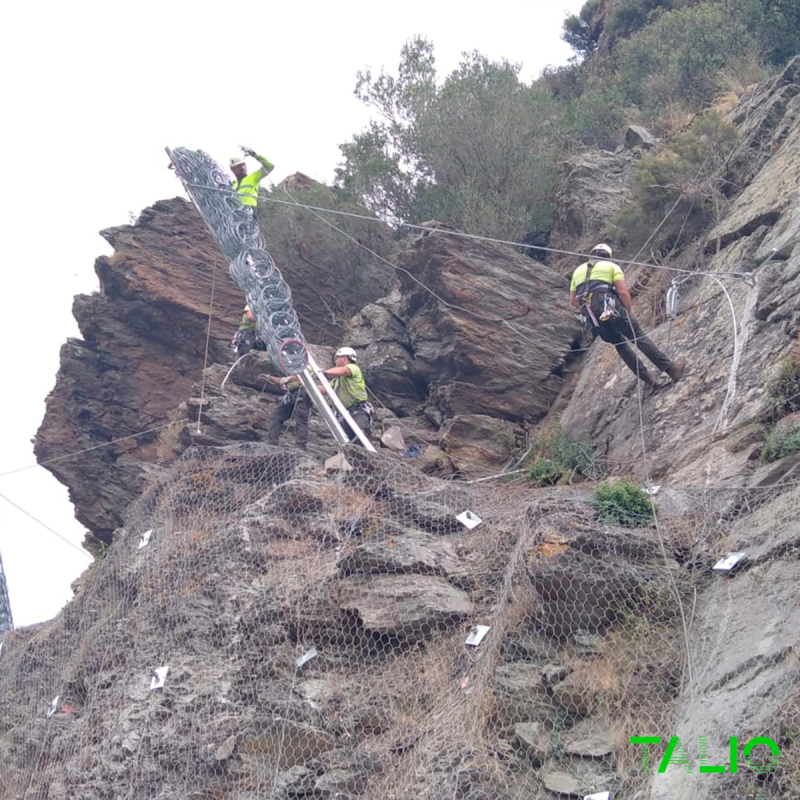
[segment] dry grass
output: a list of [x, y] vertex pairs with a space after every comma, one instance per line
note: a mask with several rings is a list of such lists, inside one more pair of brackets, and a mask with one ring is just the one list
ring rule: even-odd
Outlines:
[[159, 434], [156, 445], [156, 457], [163, 463], [167, 464], [171, 463], [178, 457], [177, 446], [181, 433], [186, 425], [186, 421], [174, 421], [172, 424], [162, 430]]

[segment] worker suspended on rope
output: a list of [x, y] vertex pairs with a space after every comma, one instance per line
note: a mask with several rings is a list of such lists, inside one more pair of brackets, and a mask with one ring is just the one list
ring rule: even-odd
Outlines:
[[253, 350], [266, 351], [266, 345], [258, 336], [256, 328], [256, 318], [247, 304], [244, 309], [238, 330], [234, 336], [231, 345], [236, 357], [240, 357]]
[[268, 439], [271, 444], [278, 445], [281, 432], [285, 423], [293, 418], [295, 422], [295, 437], [297, 445], [302, 449], [306, 449], [309, 433], [308, 423], [312, 402], [307, 392], [305, 392], [297, 375], [279, 378], [269, 375], [265, 375], [266, 379], [275, 384], [283, 386], [285, 390], [283, 397], [270, 416], [268, 427]]
[[248, 175], [244, 157], [235, 156], [230, 159], [230, 166], [235, 178], [232, 184], [232, 189], [237, 192], [244, 206], [252, 209], [253, 214], [256, 214], [259, 184], [274, 168], [272, 163], [251, 149], [242, 147], [245, 156], [249, 156], [255, 159], [260, 163], [261, 167]]
[[[357, 363], [357, 353], [352, 347], [340, 347], [334, 355], [334, 366], [321, 372], [331, 380], [331, 386], [342, 403], [350, 414], [353, 420], [361, 429], [369, 440], [371, 421], [374, 410], [368, 399], [367, 391], [363, 374]], [[359, 442], [358, 438], [346, 420], [341, 420], [342, 427], [351, 442]], [[325, 388], [320, 386], [321, 391], [325, 392]]]
[[655, 381], [627, 342], [633, 342], [659, 370], [665, 372], [675, 383], [682, 378], [685, 368], [685, 360], [682, 356], [672, 361], [649, 339], [633, 316], [630, 292], [626, 285], [623, 272], [617, 264], [611, 261], [612, 251], [608, 244], [599, 244], [591, 251], [591, 260], [582, 264], [573, 272], [570, 290], [570, 303], [581, 312], [582, 322], [593, 337], [599, 335], [604, 341], [614, 344], [622, 360], [646, 385], [654, 385]]

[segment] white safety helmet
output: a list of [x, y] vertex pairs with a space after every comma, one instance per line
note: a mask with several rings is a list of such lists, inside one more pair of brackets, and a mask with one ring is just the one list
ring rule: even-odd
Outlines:
[[232, 167], [240, 165], [245, 165], [246, 163], [245, 159], [241, 156], [233, 156], [230, 160], [230, 166]]
[[607, 258], [612, 258], [612, 250], [610, 246], [604, 243], [600, 243], [593, 248], [591, 255], [596, 255], [603, 256]]
[[356, 352], [353, 348], [349, 347], [341, 347], [336, 351], [335, 356], [336, 357], [344, 356], [349, 358], [351, 361], [356, 362], [357, 360], [357, 356]]

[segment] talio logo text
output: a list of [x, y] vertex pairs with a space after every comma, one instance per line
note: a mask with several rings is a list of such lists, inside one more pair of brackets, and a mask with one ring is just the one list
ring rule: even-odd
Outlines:
[[[780, 754], [779, 746], [771, 739], [765, 736], [758, 736], [751, 739], [745, 744], [740, 755], [737, 736], [730, 737], [729, 765], [708, 765], [707, 736], [699, 736], [699, 773], [738, 773], [741, 759], [743, 768], [762, 774], [775, 769], [778, 765]], [[694, 772], [688, 753], [678, 737], [671, 737], [657, 769], [657, 773], [664, 773], [670, 764], [683, 767], [688, 774]], [[645, 746], [642, 752], [641, 767], [642, 774], [650, 774], [650, 745], [661, 744], [661, 736], [632, 736], [629, 741], [633, 744]], [[760, 745], [764, 745], [770, 750], [772, 755], [768, 763], [762, 765], [754, 764], [753, 750]]]

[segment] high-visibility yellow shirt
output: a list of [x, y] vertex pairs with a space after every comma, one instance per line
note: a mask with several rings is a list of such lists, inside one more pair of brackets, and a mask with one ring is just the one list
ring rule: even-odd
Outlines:
[[256, 330], [256, 326], [254, 322], [251, 322], [246, 313], [250, 310], [249, 306], [245, 306], [245, 309], [243, 313], [239, 328], [240, 331], [252, 330]]
[[[624, 274], [620, 267], [611, 261], [601, 261], [594, 262], [590, 277], [590, 281], [598, 281], [607, 283], [613, 286], [617, 281], [624, 280]], [[576, 291], [581, 284], [585, 282], [588, 269], [589, 262], [585, 262], [575, 269], [573, 273], [570, 287], [570, 291]]]
[[254, 157], [262, 164], [261, 168], [239, 180], [234, 180], [232, 186], [233, 190], [237, 192], [244, 206], [255, 208], [257, 205], [258, 191], [259, 183], [272, 171], [273, 167], [272, 163], [262, 156], [256, 154]]
[[350, 371], [350, 376], [344, 376], [336, 378], [330, 383], [332, 387], [341, 401], [345, 408], [349, 408], [358, 403], [366, 402], [368, 398], [365, 382], [361, 369], [354, 362], [347, 365]]

